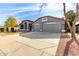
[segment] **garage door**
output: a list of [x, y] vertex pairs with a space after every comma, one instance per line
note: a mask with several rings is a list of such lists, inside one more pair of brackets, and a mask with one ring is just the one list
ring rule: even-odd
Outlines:
[[57, 33], [61, 32], [61, 24], [58, 22], [50, 22], [48, 23], [44, 23], [43, 26], [43, 32], [50, 32]]
[[33, 27], [33, 31], [39, 32], [40, 30], [40, 25], [34, 25]]

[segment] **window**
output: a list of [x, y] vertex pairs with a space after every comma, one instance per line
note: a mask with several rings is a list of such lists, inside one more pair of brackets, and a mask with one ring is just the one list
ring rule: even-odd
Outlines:
[[21, 24], [20, 29], [23, 29], [23, 24]]
[[42, 18], [42, 22], [46, 22], [47, 20], [46, 16], [45, 18]]

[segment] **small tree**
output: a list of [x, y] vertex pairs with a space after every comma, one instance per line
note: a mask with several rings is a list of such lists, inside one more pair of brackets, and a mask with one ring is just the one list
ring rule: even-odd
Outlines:
[[7, 19], [7, 22], [6, 20], [4, 25], [6, 27], [4, 28], [13, 27], [11, 28], [16, 27], [18, 26], [16, 19], [14, 17], [10, 17]]
[[5, 26], [8, 27], [16, 27], [18, 25], [16, 19], [13, 17], [9, 17], [5, 23]]
[[64, 9], [64, 15], [65, 21], [67, 25], [67, 26], [69, 29], [71, 34], [71, 38], [74, 40], [76, 40], [76, 35], [75, 37], [76, 29], [75, 23], [76, 25], [76, 23], [79, 19], [79, 18], [78, 14], [71, 10], [66, 13], [65, 3], [63, 3]]
[[76, 37], [76, 22], [79, 21], [79, 16], [76, 12], [75, 14], [74, 11], [68, 11], [66, 14], [65, 9], [66, 11], [65, 7], [65, 3], [63, 3], [64, 7], [64, 14], [65, 22], [67, 25], [70, 31], [71, 35], [71, 40], [68, 41], [65, 47], [64, 54], [62, 55], [68, 55], [69, 48], [71, 44], [73, 41], [77, 43], [79, 46], [79, 43]]
[[[75, 12], [72, 10], [71, 10], [66, 13], [68, 21], [70, 25], [71, 27], [72, 25], [73, 20], [74, 22], [75, 16]], [[66, 22], [65, 27], [66, 25], [66, 31], [69, 32], [70, 32], [70, 30]]]

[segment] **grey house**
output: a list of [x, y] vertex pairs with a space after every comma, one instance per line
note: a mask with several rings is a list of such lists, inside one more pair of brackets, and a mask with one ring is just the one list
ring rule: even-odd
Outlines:
[[33, 27], [32, 31], [41, 32], [51, 32], [56, 33], [65, 32], [64, 27], [65, 22], [64, 19], [59, 18], [51, 16], [45, 16], [38, 18], [33, 24], [32, 23]]

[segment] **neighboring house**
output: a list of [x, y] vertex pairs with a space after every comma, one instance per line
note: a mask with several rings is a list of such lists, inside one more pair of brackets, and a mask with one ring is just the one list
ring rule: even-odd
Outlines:
[[6, 28], [6, 32], [17, 32], [19, 28], [19, 26], [15, 27], [10, 27]]
[[76, 31], [78, 34], [79, 30], [79, 24], [77, 25], [76, 26]]
[[79, 24], [77, 24], [76, 27], [76, 32], [79, 33]]
[[29, 20], [24, 20], [20, 23], [19, 27], [20, 26], [19, 32], [20, 31], [27, 31], [25, 32], [30, 31], [32, 30], [32, 25], [33, 21]]
[[4, 32], [4, 26], [0, 26], [0, 32]]
[[[76, 24], [76, 32], [79, 33], [79, 21], [77, 21]], [[79, 16], [79, 3], [77, 3], [76, 6], [76, 12]]]
[[33, 23], [33, 27], [32, 31], [43, 32], [51, 32], [56, 33], [65, 32], [64, 27], [65, 22], [64, 19], [59, 18], [51, 16], [44, 16], [39, 18]]
[[0, 26], [0, 32], [6, 32], [4, 31], [9, 32], [14, 32], [18, 31], [19, 27], [18, 26], [16, 27], [9, 27], [7, 28], [3, 26]]

